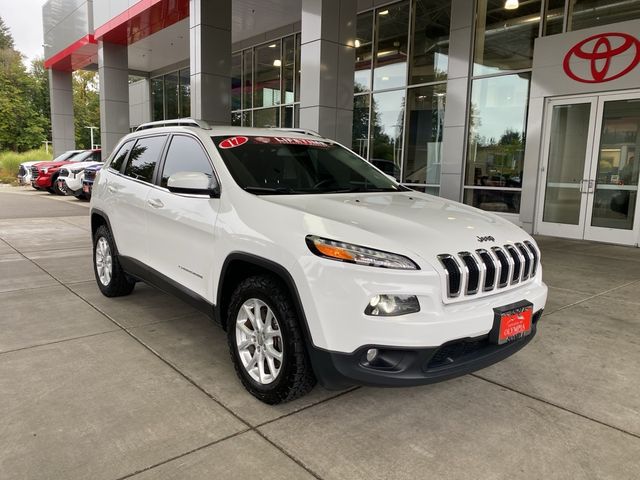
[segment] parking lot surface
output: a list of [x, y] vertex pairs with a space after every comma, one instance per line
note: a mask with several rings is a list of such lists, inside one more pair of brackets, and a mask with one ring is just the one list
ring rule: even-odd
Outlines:
[[24, 188], [0, 187], [0, 477], [4, 479], [189, 479], [193, 478], [358, 479], [427, 478], [468, 479], [640, 479], [640, 249], [546, 237], [538, 238], [550, 296], [536, 339], [516, 355], [490, 368], [444, 383], [408, 389], [355, 388], [337, 392], [316, 387], [308, 397], [280, 406], [268, 406], [252, 398], [237, 381], [227, 350], [224, 332], [202, 315], [179, 300], [139, 283], [131, 296], [114, 299], [103, 298], [93, 280], [88, 204]]

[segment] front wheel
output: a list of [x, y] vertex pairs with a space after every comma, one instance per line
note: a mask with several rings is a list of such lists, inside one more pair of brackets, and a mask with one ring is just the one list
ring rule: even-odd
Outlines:
[[94, 238], [94, 273], [99, 288], [104, 295], [108, 297], [124, 296], [130, 294], [133, 290], [135, 286], [135, 281], [128, 276], [121, 267], [116, 253], [115, 244], [108, 228], [104, 224], [97, 229]]
[[227, 327], [227, 335], [232, 360], [237, 374], [246, 389], [258, 399], [268, 404], [276, 404], [289, 401], [304, 395], [312, 389], [316, 382], [306, 350], [297, 314], [288, 292], [278, 280], [268, 275], [260, 275], [245, 279], [236, 289], [232, 296], [228, 312]]

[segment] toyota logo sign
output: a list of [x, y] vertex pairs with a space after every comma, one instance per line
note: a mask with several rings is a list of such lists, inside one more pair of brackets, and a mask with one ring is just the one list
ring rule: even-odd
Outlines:
[[[613, 32], [593, 35], [581, 41], [571, 48], [564, 57], [563, 68], [566, 74], [574, 80], [585, 83], [601, 83], [617, 79], [632, 71], [640, 62], [640, 41], [635, 37], [626, 33]], [[588, 60], [588, 63], [576, 62], [575, 60]]]

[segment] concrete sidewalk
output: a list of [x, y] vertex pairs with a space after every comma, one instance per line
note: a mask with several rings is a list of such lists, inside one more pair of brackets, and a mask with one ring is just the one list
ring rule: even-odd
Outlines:
[[536, 338], [518, 354], [492, 367], [449, 382], [408, 389], [357, 388], [333, 393], [319, 387], [299, 401], [272, 408], [257, 401], [242, 388], [234, 373], [223, 332], [200, 313], [178, 300], [139, 283], [131, 296], [115, 299], [103, 298], [93, 280], [88, 210], [81, 202], [44, 193], [0, 188], [0, 479], [174, 479], [261, 478], [384, 479], [399, 478], [496, 479], [640, 479], [640, 369], [640, 249], [539, 237], [550, 298]]

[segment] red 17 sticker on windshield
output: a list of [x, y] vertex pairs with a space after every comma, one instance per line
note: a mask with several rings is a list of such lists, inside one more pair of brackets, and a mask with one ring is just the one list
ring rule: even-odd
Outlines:
[[248, 137], [244, 136], [237, 136], [231, 137], [226, 139], [219, 143], [219, 148], [224, 149], [234, 148], [240, 146], [244, 144], [248, 141]]

